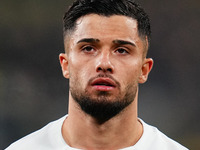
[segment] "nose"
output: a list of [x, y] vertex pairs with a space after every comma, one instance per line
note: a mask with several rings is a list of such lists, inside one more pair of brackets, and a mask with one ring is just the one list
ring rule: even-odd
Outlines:
[[108, 73], [106, 72], [113, 73], [114, 69], [114, 67], [110, 59], [110, 52], [106, 51], [103, 51], [99, 56], [96, 61], [96, 72], [101, 72]]

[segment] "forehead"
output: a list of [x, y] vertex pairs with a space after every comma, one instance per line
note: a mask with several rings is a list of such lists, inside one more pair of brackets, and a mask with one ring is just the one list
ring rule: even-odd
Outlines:
[[91, 14], [82, 17], [77, 20], [76, 24], [76, 28], [72, 35], [74, 37], [78, 38], [84, 36], [101, 37], [103, 36], [105, 38], [132, 38], [132, 39], [137, 37], [138, 36], [137, 21], [129, 17], [116, 15], [110, 16], [109, 17], [97, 15], [95, 14]]
[[124, 16], [120, 15], [115, 15], [107, 17], [108, 16], [103, 16], [95, 14], [90, 14], [79, 18], [76, 22], [76, 28], [72, 31], [70, 35], [65, 37], [64, 43], [66, 52], [69, 52], [72, 47], [76, 45], [79, 40], [86, 38], [92, 38], [97, 39], [101, 42], [99, 43], [108, 44], [113, 43], [114, 40], [122, 40], [131, 42], [135, 44], [136, 48], [138, 48], [144, 50], [147, 41], [145, 39], [145, 43], [144, 41], [140, 36], [139, 38], [137, 21], [136, 20], [129, 17]]

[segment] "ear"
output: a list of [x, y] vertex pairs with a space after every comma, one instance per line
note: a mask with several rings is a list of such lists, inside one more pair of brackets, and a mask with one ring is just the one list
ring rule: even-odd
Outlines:
[[141, 69], [141, 75], [139, 77], [139, 83], [145, 83], [147, 81], [148, 77], [149, 74], [153, 66], [153, 59], [149, 58], [145, 58], [144, 61], [144, 62]]
[[60, 63], [62, 70], [63, 75], [65, 78], [69, 78], [69, 71], [68, 62], [68, 58], [66, 53], [61, 53], [59, 56]]

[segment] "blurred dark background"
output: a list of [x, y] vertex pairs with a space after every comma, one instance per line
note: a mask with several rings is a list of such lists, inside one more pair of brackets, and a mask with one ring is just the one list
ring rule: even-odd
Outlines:
[[[62, 76], [58, 58], [59, 53], [63, 52], [62, 25], [62, 17], [71, 0], [9, 0], [1, 0], [0, 3], [0, 100], [0, 149], [3, 149], [16, 140], [42, 127], [49, 122], [59, 118], [67, 113], [68, 83]], [[140, 86], [139, 105], [139, 116], [148, 123], [157, 127], [163, 132], [172, 138], [189, 148], [195, 150], [200, 150], [200, 91], [200, 81], [199, 77], [200, 71], [200, 48], [199, 44], [200, 36], [200, 0], [138, 0], [149, 14], [151, 19], [152, 29], [152, 38], [149, 56], [153, 58], [155, 62], [154, 67], [149, 77], [149, 81], [145, 84]]]

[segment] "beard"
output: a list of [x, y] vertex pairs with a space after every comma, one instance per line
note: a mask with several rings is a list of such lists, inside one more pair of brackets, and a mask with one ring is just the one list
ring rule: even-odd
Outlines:
[[139, 86], [135, 83], [128, 84], [125, 89], [123, 93], [120, 87], [120, 83], [115, 80], [112, 76], [108, 75], [98, 75], [97, 77], [90, 79], [90, 81], [89, 82], [96, 78], [101, 77], [108, 77], [115, 81], [115, 82], [118, 86], [119, 90], [119, 93], [111, 100], [109, 99], [112, 94], [106, 91], [101, 91], [95, 92], [96, 97], [92, 97], [90, 93], [89, 93], [87, 89], [83, 90], [79, 88], [81, 84], [80, 83], [77, 79], [72, 81], [70, 85], [74, 86], [70, 86], [70, 90], [72, 98], [73, 98], [84, 112], [89, 115], [96, 119], [97, 122], [101, 124], [116, 116], [132, 103], [135, 98], [137, 91], [137, 87]]

